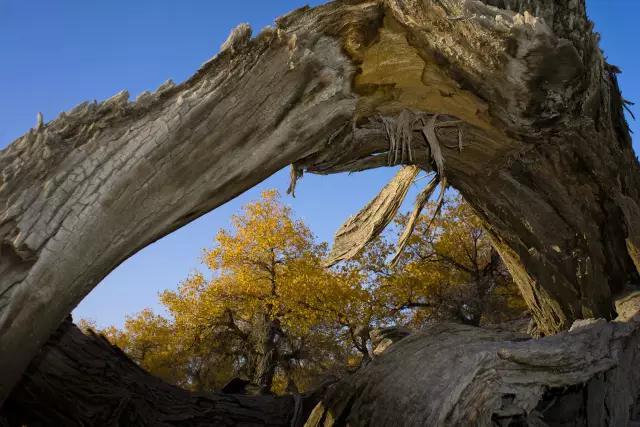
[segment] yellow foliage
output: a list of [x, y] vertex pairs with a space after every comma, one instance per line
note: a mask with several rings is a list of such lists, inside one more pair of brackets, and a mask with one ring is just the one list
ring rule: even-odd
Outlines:
[[501, 270], [481, 222], [460, 199], [449, 201], [441, 216], [428, 228], [435, 206], [430, 205], [425, 216], [421, 217], [397, 268], [391, 268], [387, 263], [394, 246], [384, 238], [378, 239], [354, 259], [330, 269], [324, 268], [323, 258], [327, 256], [327, 244], [316, 242], [312, 232], [303, 222], [294, 218], [291, 209], [283, 204], [278, 193], [272, 190], [263, 192], [261, 200], [246, 205], [239, 214], [232, 216], [232, 229], [217, 232], [214, 247], [203, 251], [202, 262], [208, 271], [191, 274], [176, 289], [161, 292], [160, 299], [170, 316], [166, 318], [145, 310], [127, 319], [123, 332], [111, 327], [102, 332], [145, 368], [168, 381], [196, 390], [218, 389], [233, 376], [243, 376], [256, 381], [258, 377], [272, 392], [303, 391], [313, 386], [321, 375], [342, 373], [368, 360], [371, 348], [369, 332], [374, 327], [406, 324], [418, 326], [426, 322], [445, 319], [471, 322], [492, 321], [491, 313], [505, 311], [511, 316], [522, 311], [521, 301], [508, 276]]

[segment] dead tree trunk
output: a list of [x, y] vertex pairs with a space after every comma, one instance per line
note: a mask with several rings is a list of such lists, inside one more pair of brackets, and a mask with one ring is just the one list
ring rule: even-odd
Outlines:
[[[440, 130], [444, 169], [449, 183], [461, 191], [485, 222], [543, 332], [552, 333], [568, 328], [575, 319], [589, 317], [613, 318], [612, 296], [628, 281], [637, 279], [638, 228], [640, 224], [640, 169], [632, 148], [614, 68], [605, 63], [585, 12], [584, 2], [562, 3], [539, 1], [488, 2], [501, 7], [508, 3], [513, 10], [503, 10], [475, 1], [444, 0], [435, 2], [390, 1], [378, 41], [363, 53], [362, 72], [355, 78], [355, 90], [366, 94], [366, 108], [391, 116], [406, 108], [450, 115], [465, 122], [461, 144], [456, 141], [457, 128]], [[453, 117], [439, 116], [442, 123]]]
[[[568, 328], [575, 319], [614, 316], [612, 297], [626, 282], [637, 280], [640, 215], [640, 171], [623, 114], [624, 101], [619, 92], [614, 67], [605, 63], [582, 2], [514, 1], [441, 1], [386, 1], [388, 9], [376, 43], [365, 49], [361, 56], [361, 73], [356, 76], [353, 89], [361, 95], [358, 114], [365, 117], [372, 112], [394, 117], [407, 109], [441, 114], [435, 123], [458, 119], [464, 121], [463, 131], [449, 127], [439, 132], [442, 162], [449, 183], [460, 190], [484, 221], [543, 333], [549, 334]], [[314, 158], [307, 161], [308, 169], [322, 173], [379, 166], [387, 159], [362, 156], [356, 163], [351, 160], [352, 153], [347, 146], [342, 153], [331, 158]], [[509, 4], [512, 10], [500, 9]]]
[[337, 426], [351, 425], [402, 426], [427, 425], [436, 427], [458, 425], [497, 426], [518, 425], [631, 426], [640, 421], [640, 372], [636, 369], [640, 361], [640, 294], [636, 292], [618, 303], [620, 317], [614, 322], [595, 320], [577, 322], [570, 332], [537, 340], [506, 330], [479, 328], [457, 324], [438, 324], [412, 336], [402, 333], [390, 340], [395, 343], [376, 350], [377, 357], [354, 375], [309, 395], [294, 397], [253, 396], [220, 394], [193, 394], [167, 384], [145, 372], [102, 337], [82, 334], [69, 320], [59, 328], [32, 363], [0, 413], [0, 426], [81, 425], [104, 426], [109, 425], [198, 426], [202, 425]]
[[43, 348], [28, 368], [22, 380], [6, 403], [0, 414], [10, 426], [28, 425], [33, 426], [109, 426], [113, 425], [130, 426], [293, 426], [301, 423], [318, 401], [316, 395], [297, 396], [251, 396], [219, 393], [195, 394], [170, 385], [144, 371], [116, 347], [100, 336], [83, 334], [71, 321], [65, 321]]
[[[558, 3], [545, 0], [482, 1], [340, 0], [315, 9], [304, 8], [277, 21], [277, 26], [251, 39], [246, 25], [235, 30], [224, 50], [182, 85], [166, 85], [130, 104], [125, 93], [99, 104], [86, 104], [35, 128], [0, 153], [0, 402], [6, 397], [31, 359], [73, 307], [109, 272], [136, 251], [232, 198], [292, 162], [297, 177], [302, 170], [324, 173], [410, 163], [436, 172], [461, 191], [485, 221], [543, 332], [552, 333], [568, 328], [575, 318], [613, 316], [612, 296], [640, 267], [640, 169], [631, 147], [613, 67], [606, 65], [585, 13], [584, 1]], [[436, 130], [443, 120], [456, 125]]]
[[374, 1], [353, 6], [343, 2], [316, 11], [306, 11], [291, 20], [280, 21], [277, 29], [266, 30], [252, 40], [244, 27], [234, 31], [223, 52], [203, 66], [192, 78], [177, 86], [166, 84], [153, 94], [144, 94], [131, 104], [125, 92], [100, 104], [84, 104], [23, 136], [0, 153], [0, 358], [0, 403], [6, 397], [30, 361], [57, 326], [93, 287], [121, 262], [145, 246], [245, 191], [294, 161], [324, 148], [335, 130], [351, 120], [357, 101], [350, 88], [356, 66], [340, 48], [347, 31], [363, 44], [376, 34], [366, 29], [379, 19], [380, 8]]
[[498, 426], [596, 426], [603, 427], [634, 426], [640, 423], [640, 372], [637, 368], [640, 361], [640, 305], [637, 298], [629, 302], [634, 316], [609, 323], [603, 320], [578, 321], [571, 331], [540, 339], [532, 339], [512, 332], [479, 328], [457, 324], [438, 324], [393, 344], [381, 355], [355, 374], [331, 386], [328, 394], [314, 410], [305, 426], [309, 427], [366, 426]]

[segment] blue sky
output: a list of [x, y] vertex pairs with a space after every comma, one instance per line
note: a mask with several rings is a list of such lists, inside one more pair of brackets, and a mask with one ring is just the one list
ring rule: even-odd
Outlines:
[[[232, 28], [240, 22], [249, 22], [256, 31], [271, 23], [276, 17], [305, 4], [318, 4], [322, 1], [276, 0], [237, 0], [232, 2], [204, 0], [115, 0], [105, 1], [69, 0], [0, 0], [0, 149], [35, 125], [37, 111], [43, 112], [46, 121], [86, 100], [103, 100], [123, 89], [128, 89], [133, 98], [142, 91], [155, 88], [168, 79], [180, 82], [192, 74], [201, 64], [214, 55]], [[258, 197], [263, 188], [279, 188], [283, 193], [288, 184], [288, 172], [282, 171], [254, 189], [141, 251], [109, 275], [74, 311], [75, 318], [91, 318], [101, 326], [122, 324], [125, 314], [132, 314], [146, 307], [157, 309], [157, 292], [167, 288], [174, 288], [189, 272], [198, 267], [202, 248], [211, 246], [216, 230], [229, 225], [230, 216], [243, 204]], [[393, 174], [392, 170], [382, 169], [366, 173], [325, 177], [305, 176], [299, 185], [297, 199], [285, 199], [322, 240], [331, 240], [333, 233], [344, 220], [364, 205]], [[637, 47], [640, 37], [635, 17], [640, 16], [640, 0], [587, 0], [590, 15], [602, 37], [602, 45], [609, 60], [623, 70], [620, 80], [624, 95], [630, 101], [640, 101], [640, 58]], [[640, 130], [637, 122], [630, 123], [637, 134]], [[634, 145], [638, 153], [638, 138], [634, 138]]]

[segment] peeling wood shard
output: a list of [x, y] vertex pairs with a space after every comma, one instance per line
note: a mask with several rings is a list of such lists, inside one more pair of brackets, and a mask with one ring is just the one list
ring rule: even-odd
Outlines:
[[[422, 123], [421, 131], [429, 147], [429, 158], [426, 163], [434, 162], [437, 173], [435, 177], [418, 196], [415, 203], [414, 209], [400, 238], [391, 265], [395, 266], [414, 229], [417, 220], [423, 208], [433, 193], [439, 182], [441, 189], [434, 214], [427, 228], [427, 231], [440, 212], [444, 202], [445, 193], [447, 188], [447, 179], [445, 173], [444, 158], [441, 147], [441, 141], [437, 134], [437, 128], [457, 127], [457, 146], [448, 148], [458, 148], [460, 153], [462, 149], [462, 121], [455, 120], [438, 123], [439, 114], [435, 113], [426, 119], [427, 114], [406, 110], [402, 110], [396, 118], [379, 116], [389, 142], [387, 161], [390, 167], [400, 163], [413, 162], [413, 136], [415, 124]], [[367, 241], [372, 241], [382, 230]]]
[[[418, 219], [424, 207], [427, 203], [439, 183], [437, 174], [418, 195], [415, 202], [413, 210], [401, 235], [398, 241], [396, 251], [391, 262], [392, 267], [393, 266], [397, 265], [401, 255], [409, 240], [413, 232]], [[441, 194], [444, 194], [444, 188], [441, 189]]]
[[220, 53], [229, 50], [232, 54], [239, 50], [243, 47], [247, 45], [251, 38], [252, 33], [252, 29], [250, 25], [246, 23], [240, 24], [231, 31], [226, 41], [222, 44], [220, 48]]
[[327, 265], [333, 265], [340, 261], [348, 259], [354, 256], [360, 251], [371, 241], [379, 235], [395, 216], [407, 194], [411, 184], [419, 172], [419, 168], [415, 166], [404, 166], [395, 176], [381, 191], [375, 198], [356, 215], [345, 222], [336, 233], [333, 247], [327, 261]]
[[422, 130], [430, 148], [431, 157], [435, 163], [437, 172], [442, 177], [446, 176], [445, 175], [444, 158], [442, 152], [439, 139], [436, 132], [436, 126], [438, 117], [438, 113], [428, 119]]
[[413, 163], [414, 159], [412, 143], [413, 137], [413, 127], [416, 120], [413, 113], [406, 110], [402, 110], [396, 119], [382, 115], [380, 119], [383, 125], [389, 141], [389, 150], [387, 160], [389, 166], [394, 166], [400, 164]]
[[297, 181], [302, 177], [304, 173], [304, 169], [292, 163], [290, 166], [290, 183], [286, 193], [290, 195], [295, 198], [295, 190], [297, 185]]

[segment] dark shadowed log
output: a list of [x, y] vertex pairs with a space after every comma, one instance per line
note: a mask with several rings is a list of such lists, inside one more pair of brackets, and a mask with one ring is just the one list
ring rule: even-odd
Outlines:
[[453, 324], [439, 324], [395, 343], [378, 358], [352, 376], [330, 387], [328, 395], [314, 410], [306, 426], [447, 426], [587, 426], [612, 427], [637, 426], [640, 422], [640, 311], [640, 296], [625, 303], [631, 307], [620, 309], [636, 315], [609, 323], [603, 319], [577, 321], [570, 331], [537, 340], [510, 332]]
[[[315, 9], [304, 8], [278, 20], [277, 26], [250, 40], [247, 26], [237, 28], [222, 52], [182, 85], [163, 85], [155, 94], [144, 94], [132, 104], [123, 93], [101, 104], [85, 104], [51, 122], [39, 125], [0, 153], [0, 402], [6, 397], [31, 359], [72, 308], [111, 270], [141, 248], [232, 198], [292, 162], [296, 170], [327, 173], [409, 162], [431, 171], [434, 157], [438, 172], [463, 193], [483, 219], [514, 276], [541, 330], [547, 334], [567, 329], [576, 318], [615, 316], [611, 296], [637, 275], [640, 253], [640, 168], [632, 150], [613, 67], [606, 64], [585, 14], [584, 0], [557, 3], [549, 0], [383, 0], [340, 0]], [[409, 112], [422, 119], [422, 127], [445, 120], [462, 122], [457, 128], [429, 129], [411, 128], [399, 134], [416, 136], [407, 148], [416, 156], [389, 162], [389, 125], [402, 122]]]
[[60, 327], [29, 366], [21, 382], [8, 399], [0, 416], [4, 416], [11, 426], [114, 426], [293, 426], [301, 424], [318, 400], [314, 395], [293, 397], [255, 396], [224, 394], [194, 394], [168, 384], [144, 371], [119, 350], [101, 336], [84, 334], [68, 320]]
[[614, 322], [595, 320], [577, 321], [569, 332], [537, 340], [507, 330], [479, 328], [455, 324], [438, 324], [412, 336], [402, 333], [392, 339], [371, 363], [352, 376], [301, 398], [218, 394], [192, 394], [167, 384], [145, 372], [100, 336], [84, 334], [68, 321], [61, 326], [34, 360], [0, 413], [0, 425], [81, 425], [104, 426], [108, 425], [197, 426], [221, 425], [326, 426], [451, 426], [456, 425], [499, 426], [528, 425], [541, 427], [561, 425], [584, 426], [635, 426], [640, 420], [640, 351], [640, 291], [619, 301], [617, 308], [621, 316]]

